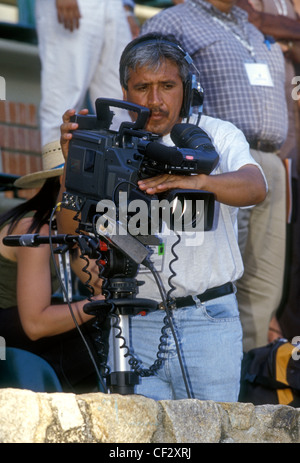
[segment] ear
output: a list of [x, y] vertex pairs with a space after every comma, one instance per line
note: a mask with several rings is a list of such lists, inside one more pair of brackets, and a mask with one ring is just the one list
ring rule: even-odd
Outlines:
[[127, 101], [127, 90], [123, 87], [122, 86], [123, 100], [126, 101]]

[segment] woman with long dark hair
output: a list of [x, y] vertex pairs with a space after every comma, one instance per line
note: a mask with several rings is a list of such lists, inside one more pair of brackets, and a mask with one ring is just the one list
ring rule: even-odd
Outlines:
[[[95, 370], [82, 339], [75, 325], [70, 309], [66, 303], [52, 303], [52, 295], [59, 287], [51, 256], [50, 244], [42, 244], [36, 247], [13, 247], [4, 245], [3, 238], [8, 235], [19, 235], [35, 233], [42, 235], [49, 236], [49, 219], [55, 206], [60, 185], [60, 177], [64, 160], [60, 150], [50, 150], [51, 157], [50, 161], [55, 166], [49, 166], [42, 171], [22, 177], [16, 181], [17, 186], [24, 188], [32, 188], [41, 187], [37, 194], [31, 199], [6, 212], [0, 216], [0, 334], [5, 340], [7, 347], [17, 347], [34, 353], [46, 359], [53, 367], [58, 375], [65, 391], [83, 392], [95, 390], [97, 383], [95, 376]], [[82, 310], [87, 302], [87, 298], [71, 303], [72, 312], [88, 339], [95, 331], [93, 327], [93, 318]], [[93, 299], [102, 298], [96, 295]], [[46, 158], [44, 153], [44, 168]]]

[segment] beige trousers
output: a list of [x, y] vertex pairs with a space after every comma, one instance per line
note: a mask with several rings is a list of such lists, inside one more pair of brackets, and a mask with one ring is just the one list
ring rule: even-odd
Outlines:
[[286, 223], [286, 182], [285, 169], [281, 160], [276, 154], [251, 150], [251, 154], [261, 166], [265, 174], [268, 184], [268, 193], [264, 202], [252, 208], [246, 209], [240, 209], [238, 218], [239, 228], [239, 243], [243, 258], [245, 270], [243, 276], [237, 283], [237, 296], [243, 330], [243, 345], [244, 351], [266, 344], [269, 321], [273, 312], [277, 309], [282, 295], [285, 257]]

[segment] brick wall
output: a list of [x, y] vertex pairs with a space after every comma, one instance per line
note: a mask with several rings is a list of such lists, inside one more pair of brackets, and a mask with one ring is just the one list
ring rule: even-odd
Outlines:
[[[42, 170], [41, 149], [38, 115], [38, 109], [35, 105], [8, 101], [0, 101], [0, 151], [2, 158], [2, 172], [11, 174], [22, 175], [40, 170]], [[28, 198], [34, 194], [37, 190], [20, 190], [19, 195], [21, 197]], [[11, 193], [5, 193], [9, 196]]]

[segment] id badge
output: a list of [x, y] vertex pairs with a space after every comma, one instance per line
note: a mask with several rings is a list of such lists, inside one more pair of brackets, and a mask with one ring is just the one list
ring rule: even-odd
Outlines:
[[273, 87], [274, 86], [268, 65], [264, 63], [244, 63], [249, 81], [250, 85], [259, 86]]

